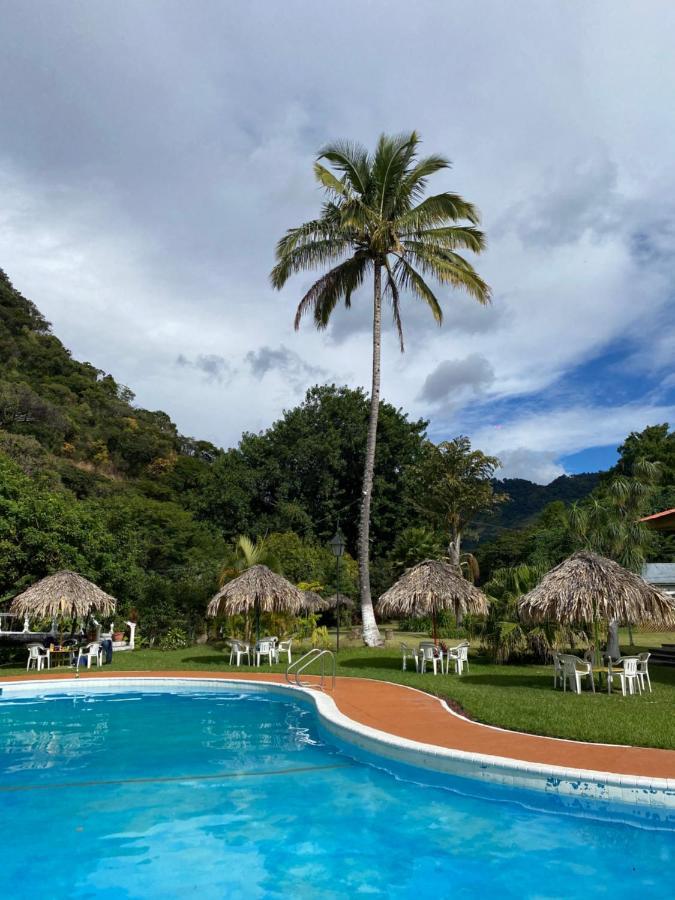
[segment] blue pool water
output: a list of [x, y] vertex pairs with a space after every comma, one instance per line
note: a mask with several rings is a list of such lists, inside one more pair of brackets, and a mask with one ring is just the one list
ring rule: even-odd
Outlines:
[[0, 896], [9, 898], [160, 897], [238, 898], [409, 897], [429, 896], [523, 898], [671, 898], [675, 847], [673, 824], [632, 825], [607, 814], [607, 808], [587, 809], [575, 816], [546, 798], [495, 788], [493, 798], [471, 796], [471, 782], [426, 785], [410, 780], [410, 770], [389, 771], [360, 762], [327, 741], [312, 709], [280, 695], [251, 692], [107, 692], [0, 697]]

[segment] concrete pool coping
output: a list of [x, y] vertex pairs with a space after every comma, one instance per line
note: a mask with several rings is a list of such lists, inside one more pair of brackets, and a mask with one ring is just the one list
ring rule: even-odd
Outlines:
[[0, 677], [0, 685], [67, 680], [71, 684], [99, 678], [114, 682], [153, 680], [157, 681], [244, 682], [250, 684], [269, 683], [311, 698], [328, 730], [366, 750], [401, 762], [449, 774], [564, 795], [653, 806], [675, 808], [675, 750], [580, 742], [516, 732], [475, 722], [450, 709], [444, 701], [415, 688], [389, 682], [339, 676], [334, 692], [289, 686], [282, 674], [253, 672], [199, 673], [194, 671], [172, 670], [165, 671], [83, 672], [77, 679], [70, 672]]

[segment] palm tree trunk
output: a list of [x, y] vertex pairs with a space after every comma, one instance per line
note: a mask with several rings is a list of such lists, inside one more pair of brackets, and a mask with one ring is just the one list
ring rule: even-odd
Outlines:
[[456, 568], [459, 574], [461, 574], [461, 532], [456, 532], [448, 543], [448, 556], [450, 565]]
[[[456, 569], [458, 575], [462, 576], [461, 565], [461, 532], [453, 530], [453, 535], [448, 545], [448, 556], [450, 565]], [[463, 617], [462, 612], [456, 611], [456, 623], [458, 627], [462, 625]]]
[[374, 268], [373, 346], [371, 400], [362, 491], [362, 498], [360, 515], [358, 552], [359, 558], [359, 586], [360, 592], [364, 643], [368, 646], [380, 646], [383, 642], [376, 621], [371, 596], [369, 566], [370, 541], [369, 537], [371, 504], [380, 395], [381, 356], [381, 264], [376, 262]]

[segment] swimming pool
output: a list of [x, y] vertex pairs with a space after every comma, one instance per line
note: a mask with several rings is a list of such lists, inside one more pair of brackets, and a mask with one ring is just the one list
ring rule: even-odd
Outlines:
[[210, 691], [193, 685], [118, 686], [32, 688], [42, 694], [6, 691], [0, 701], [0, 876], [4, 897], [21, 898], [42, 894], [54, 897], [184, 897], [195, 892], [202, 898], [405, 896], [439, 893], [469, 898], [483, 894], [511, 898], [579, 897], [671, 897], [675, 854], [675, 821], [665, 813], [646, 824], [631, 820], [625, 810], [586, 803], [572, 812], [558, 799], [526, 791], [481, 785], [479, 792], [470, 780], [437, 775], [372, 757], [331, 737], [305, 698], [229, 684]]

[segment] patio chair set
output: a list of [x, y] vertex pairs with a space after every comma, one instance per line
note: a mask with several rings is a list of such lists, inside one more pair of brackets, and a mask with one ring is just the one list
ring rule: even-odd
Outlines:
[[587, 680], [592, 691], [595, 692], [595, 675], [607, 677], [607, 693], [611, 693], [612, 685], [615, 679], [619, 679], [623, 696], [629, 694], [642, 693], [647, 689], [652, 691], [648, 667], [650, 653], [646, 652], [633, 656], [620, 657], [614, 660], [607, 658], [606, 665], [596, 666], [591, 661], [569, 654], [561, 654], [553, 652], [553, 678], [554, 690], [560, 684], [564, 693], [568, 687], [575, 693], [581, 693], [583, 680]]
[[46, 647], [42, 644], [36, 643], [28, 645], [27, 671], [33, 668], [38, 671], [63, 666], [73, 666], [78, 669], [85, 663], [87, 668], [91, 668], [92, 662], [98, 666], [102, 666], [105, 656], [103, 648], [99, 642], [92, 642], [86, 645], [68, 644], [60, 647], [52, 645]]
[[278, 637], [264, 637], [253, 643], [235, 639], [228, 639], [227, 644], [230, 649], [230, 664], [239, 667], [245, 658], [248, 665], [260, 666], [263, 660], [267, 660], [269, 665], [279, 662], [282, 656], [286, 657], [289, 665], [292, 661], [292, 639], [279, 641]]
[[402, 669], [406, 671], [408, 661], [411, 660], [415, 666], [415, 671], [422, 674], [426, 672], [427, 664], [431, 667], [434, 674], [449, 674], [452, 663], [455, 673], [461, 675], [465, 667], [469, 669], [468, 655], [469, 641], [463, 641], [456, 646], [445, 648], [430, 641], [421, 641], [416, 649], [403, 642], [400, 645], [402, 656]]

